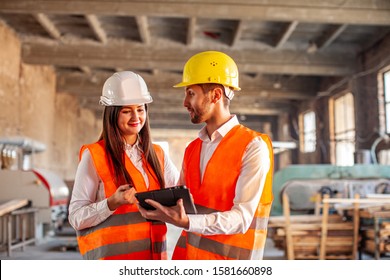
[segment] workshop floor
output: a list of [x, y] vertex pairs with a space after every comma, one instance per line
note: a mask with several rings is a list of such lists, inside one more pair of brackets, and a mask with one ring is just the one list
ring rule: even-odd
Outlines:
[[[81, 260], [82, 258], [78, 251], [75, 231], [69, 226], [68, 227], [64, 227], [61, 233], [56, 235], [52, 234], [48, 235], [36, 245], [26, 245], [23, 251], [19, 248], [12, 251], [10, 256], [4, 251], [0, 252], [0, 259], [3, 260]], [[172, 226], [168, 226], [168, 256], [171, 257], [176, 241], [180, 234], [181, 230]], [[281, 251], [272, 247], [272, 240], [268, 240], [267, 243], [264, 259], [284, 259], [284, 253]]]
[[[42, 241], [41, 239], [37, 245], [26, 245], [23, 251], [19, 248], [12, 251], [10, 256], [4, 251], [0, 251], [0, 260], [81, 260], [82, 258], [78, 251], [75, 231], [69, 226], [63, 228], [62, 232], [56, 235], [52, 234], [47, 235]], [[273, 244], [272, 239], [267, 239], [264, 257], [265, 260], [284, 260], [285, 258], [283, 251], [274, 247]], [[176, 241], [180, 234], [181, 230], [172, 226], [168, 226], [168, 256], [171, 257]], [[373, 257], [369, 255], [363, 254], [362, 259], [373, 259]]]

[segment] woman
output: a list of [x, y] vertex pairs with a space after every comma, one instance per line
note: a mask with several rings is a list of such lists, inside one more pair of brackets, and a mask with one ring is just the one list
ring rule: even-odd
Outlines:
[[152, 102], [152, 98], [142, 77], [135, 73], [128, 71], [116, 73], [105, 81], [100, 102], [105, 107], [103, 117], [103, 130], [98, 142], [81, 147], [80, 160], [75, 179], [69, 210], [69, 222], [77, 232], [77, 238], [80, 251], [84, 259], [167, 259], [166, 248], [166, 227], [164, 223], [147, 221], [139, 214], [134, 193], [139, 192], [173, 186], [178, 181], [179, 173], [169, 158], [159, 146], [152, 144], [151, 140], [147, 104]]

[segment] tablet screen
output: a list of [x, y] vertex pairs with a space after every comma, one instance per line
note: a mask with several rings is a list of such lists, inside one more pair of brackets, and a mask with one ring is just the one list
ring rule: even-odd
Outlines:
[[177, 186], [169, 188], [163, 189], [136, 193], [135, 195], [140, 205], [144, 208], [148, 210], [154, 210], [156, 209], [144, 201], [147, 199], [151, 199], [156, 201], [165, 206], [170, 207], [176, 205], [178, 199], [182, 198], [185, 210], [187, 214], [196, 214], [197, 212], [196, 208], [191, 197], [188, 189], [184, 186]]

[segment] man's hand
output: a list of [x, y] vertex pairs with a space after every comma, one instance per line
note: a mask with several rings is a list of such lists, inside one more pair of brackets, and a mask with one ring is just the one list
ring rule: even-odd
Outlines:
[[182, 199], [178, 200], [176, 205], [171, 207], [166, 207], [162, 205], [156, 201], [150, 199], [146, 199], [145, 202], [157, 209], [155, 210], [147, 210], [143, 208], [138, 204], [139, 211], [144, 218], [152, 220], [157, 220], [175, 225], [175, 226], [187, 229], [189, 228], [189, 221], [188, 217], [185, 212]]

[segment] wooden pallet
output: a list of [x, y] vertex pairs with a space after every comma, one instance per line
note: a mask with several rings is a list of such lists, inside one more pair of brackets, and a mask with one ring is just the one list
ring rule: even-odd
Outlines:
[[[352, 221], [345, 221], [344, 217], [337, 214], [329, 214], [329, 203], [327, 202], [317, 205], [317, 214], [322, 211], [322, 215], [290, 215], [289, 201], [288, 197], [285, 193], [283, 196], [283, 216], [275, 217], [270, 217], [269, 228], [270, 235], [274, 242], [276, 247], [285, 250], [287, 259], [356, 259], [359, 239], [359, 213], [358, 204], [355, 203], [354, 215]], [[325, 195], [324, 199], [329, 198]]]

